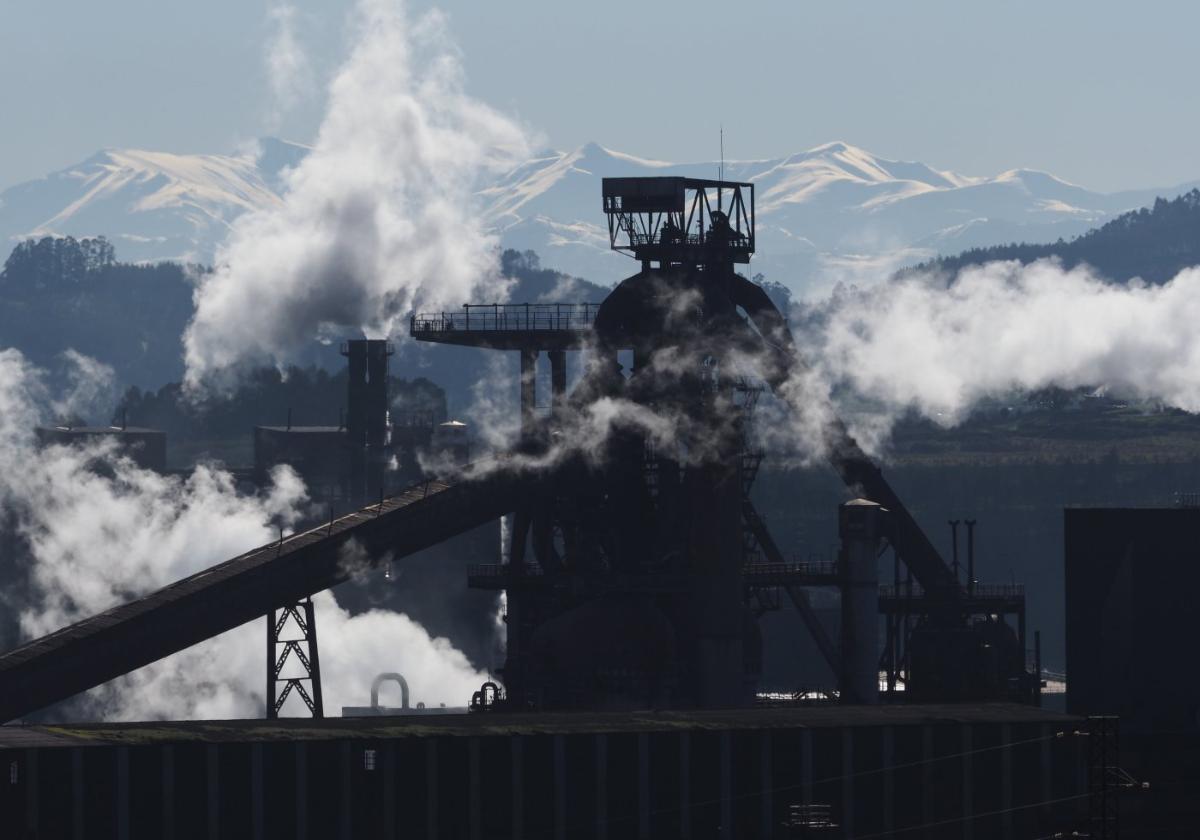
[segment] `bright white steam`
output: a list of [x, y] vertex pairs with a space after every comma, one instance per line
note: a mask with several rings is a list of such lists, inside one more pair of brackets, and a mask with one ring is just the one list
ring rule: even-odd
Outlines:
[[[57, 398], [45, 384], [45, 375], [12, 349], [0, 351], [0, 504], [28, 546], [28, 551], [5, 559], [7, 565], [21, 564], [29, 584], [19, 598], [7, 592], [8, 607], [17, 610], [24, 638], [39, 636], [138, 596], [274, 539], [279, 525], [293, 524], [306, 502], [305, 486], [290, 468], [277, 469], [271, 487], [256, 495], [238, 494], [230, 474], [211, 466], [198, 466], [184, 479], [141, 469], [106, 446], [37, 448], [33, 430], [52, 406], [85, 407], [95, 377], [105, 378], [104, 368], [89, 358], [70, 353], [65, 360], [73, 372], [65, 378], [81, 388]], [[381, 671], [399, 670], [408, 676], [417, 700], [462, 705], [485, 678], [446, 639], [434, 639], [406, 616], [377, 610], [351, 617], [327, 592], [316, 597], [327, 706], [335, 714], [341, 705], [365, 705], [373, 677]], [[116, 719], [254, 717], [262, 713], [265, 660], [261, 619], [173, 656], [90, 692], [90, 713]]]
[[1084, 267], [1066, 270], [1052, 260], [1030, 264], [996, 263], [965, 269], [949, 286], [943, 277], [919, 275], [865, 290], [843, 290], [808, 310], [797, 336], [810, 369], [798, 374], [789, 387], [819, 415], [834, 407], [852, 415], [864, 444], [879, 441], [895, 418], [910, 409], [946, 427], [962, 421], [980, 400], [1048, 387], [1106, 387], [1112, 392], [1197, 412], [1200, 407], [1200, 269], [1187, 269], [1163, 286], [1109, 283]]
[[283, 115], [294, 106], [309, 92], [312, 85], [312, 74], [308, 57], [300, 42], [296, 30], [297, 10], [293, 4], [285, 2], [273, 2], [268, 9], [266, 18], [271, 31], [264, 60], [273, 99], [274, 110], [271, 121], [273, 126], [277, 126]]
[[339, 338], [362, 331], [373, 336], [393, 335], [412, 308], [458, 306], [478, 292], [494, 299], [504, 293], [497, 269], [497, 241], [481, 224], [475, 193], [483, 178], [511, 166], [528, 154], [525, 135], [517, 123], [464, 93], [461, 62], [437, 11], [410, 22], [401, 0], [360, 0], [356, 9], [354, 48], [329, 85], [327, 108], [312, 153], [288, 173], [281, 206], [240, 216], [218, 254], [216, 271], [203, 278], [195, 296], [196, 312], [185, 336], [186, 380], [192, 386], [218, 379], [245, 364], [282, 360], [315, 338]]

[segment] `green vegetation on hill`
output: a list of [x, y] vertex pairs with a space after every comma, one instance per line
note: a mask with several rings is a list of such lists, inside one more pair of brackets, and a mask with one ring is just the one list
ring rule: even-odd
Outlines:
[[192, 313], [193, 285], [187, 268], [178, 264], [134, 265], [117, 262], [111, 245], [103, 239], [46, 238], [17, 245], [0, 272], [0, 341], [4, 347], [15, 347], [40, 366], [51, 367], [62, 352], [70, 348], [112, 366], [122, 382], [151, 387], [180, 378], [183, 370], [180, 337]]
[[1165, 283], [1183, 269], [1200, 264], [1200, 190], [1195, 189], [1170, 201], [1159, 197], [1152, 208], [1144, 208], [1123, 214], [1104, 225], [1069, 241], [1060, 240], [1049, 244], [1014, 244], [972, 249], [955, 256], [945, 257], [917, 266], [915, 271], [936, 270], [953, 274], [968, 266], [999, 260], [1029, 263], [1043, 258], [1057, 257], [1067, 269], [1086, 263], [1108, 279], [1124, 282], [1137, 277], [1155, 284]]

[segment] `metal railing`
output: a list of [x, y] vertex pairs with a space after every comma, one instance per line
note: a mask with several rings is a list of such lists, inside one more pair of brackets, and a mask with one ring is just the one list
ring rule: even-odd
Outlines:
[[[970, 597], [981, 599], [1014, 599], [1024, 597], [1025, 588], [1023, 584], [986, 584], [976, 583], [970, 591]], [[910, 596], [910, 588], [903, 584], [896, 586], [892, 584], [887, 584], [879, 586], [879, 596], [886, 598], [905, 598]], [[914, 584], [911, 588], [911, 598], [921, 598], [925, 596], [924, 590], [918, 585]]]
[[461, 312], [426, 313], [414, 315], [410, 323], [411, 333], [440, 333], [456, 331], [584, 331], [592, 328], [600, 304], [581, 303], [577, 304], [518, 304], [464, 305]]
[[628, 232], [628, 247], [636, 248], [656, 245], [669, 246], [686, 246], [693, 247], [704, 246], [715, 247], [724, 246], [735, 249], [742, 248], [749, 248], [750, 240], [746, 234], [734, 231], [728, 234], [723, 238], [711, 234], [704, 236], [698, 234], [674, 235], [668, 235], [664, 237], [661, 233]]
[[[497, 578], [507, 576], [510, 572], [509, 564], [469, 564], [467, 568], [467, 577], [489, 578], [493, 577]], [[523, 572], [524, 576], [539, 576], [543, 574], [543, 568], [536, 564], [526, 563]]]
[[816, 577], [830, 577], [837, 576], [840, 572], [840, 565], [836, 562], [817, 561], [817, 562], [771, 563], [751, 563], [743, 566], [743, 573], [748, 576], [798, 575]]

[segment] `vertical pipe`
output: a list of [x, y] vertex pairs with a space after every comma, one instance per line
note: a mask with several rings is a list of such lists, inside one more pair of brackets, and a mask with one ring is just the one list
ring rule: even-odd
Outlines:
[[310, 663], [310, 681], [314, 706], [313, 715], [315, 719], [324, 718], [322, 685], [317, 634], [315, 619], [315, 609], [310, 596], [305, 600], [304, 605], [307, 626], [306, 631], [308, 652]]
[[1041, 653], [1040, 630], [1034, 630], [1034, 637], [1035, 678], [1034, 688], [1037, 705], [1041, 707], [1042, 681], [1042, 666]]
[[538, 356], [538, 350], [523, 348], [520, 352], [520, 404], [522, 437], [528, 436], [532, 429], [536, 404], [536, 364]]
[[844, 703], [874, 704], [879, 702], [878, 672], [879, 655], [877, 550], [882, 531], [883, 511], [879, 504], [863, 499], [856, 499], [842, 505], [839, 510], [839, 529], [842, 542], [841, 597], [842, 629], [842, 667], [840, 699]]
[[950, 520], [948, 523], [951, 529], [952, 537], [952, 568], [956, 582], [958, 581], [959, 559], [959, 545], [957, 535], [959, 520]]
[[348, 440], [353, 447], [361, 447], [366, 444], [367, 404], [367, 344], [365, 340], [352, 340], [345, 343], [343, 353], [347, 359], [347, 384], [346, 429]]
[[367, 445], [374, 448], [385, 447], [389, 442], [388, 381], [390, 348], [386, 340], [370, 340], [366, 342], [367, 368], [366, 397], [366, 427]]
[[265, 719], [274, 719], [278, 716], [276, 710], [275, 655], [276, 642], [275, 637], [275, 610], [269, 610], [266, 615], [266, 684]]
[[1022, 602], [1017, 614], [1018, 620], [1018, 641], [1022, 656], [1022, 664], [1021, 662], [1022, 673], [1025, 673], [1026, 664], [1027, 660], [1025, 658], [1027, 651], [1026, 618], [1024, 603]]
[[967, 527], [967, 557], [968, 569], [967, 576], [968, 592], [973, 595], [975, 587], [974, 537], [974, 528], [976, 524], [976, 520], [964, 520]]
[[551, 367], [552, 402], [554, 410], [558, 410], [561, 406], [566, 394], [566, 381], [567, 377], [566, 364], [566, 350], [553, 350], [548, 353]]
[[811, 729], [805, 728], [801, 734], [801, 781], [802, 803], [806, 806], [811, 806], [813, 802], [813, 753]]

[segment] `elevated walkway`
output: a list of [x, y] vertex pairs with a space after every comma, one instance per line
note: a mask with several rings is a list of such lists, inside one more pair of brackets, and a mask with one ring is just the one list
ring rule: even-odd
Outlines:
[[593, 303], [560, 304], [465, 304], [460, 312], [448, 312], [414, 315], [410, 321], [410, 332], [413, 338], [423, 341], [500, 350], [528, 350], [547, 351], [579, 349], [587, 343], [599, 305]]

